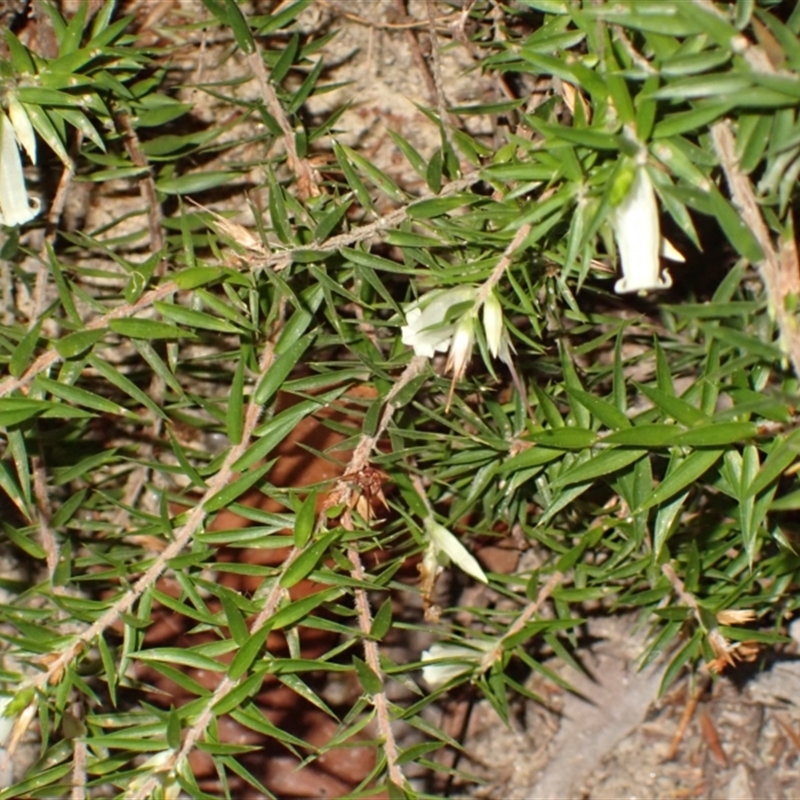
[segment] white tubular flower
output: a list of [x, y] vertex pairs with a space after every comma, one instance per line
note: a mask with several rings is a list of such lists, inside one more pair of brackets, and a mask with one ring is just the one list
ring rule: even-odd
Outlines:
[[645, 166], [636, 165], [632, 185], [620, 204], [611, 211], [610, 219], [619, 252], [623, 277], [616, 282], [614, 289], [616, 293], [644, 292], [668, 288], [673, 284], [669, 272], [660, 270], [659, 256], [662, 252], [673, 260], [683, 261], [682, 257], [674, 247], [661, 237], [658, 207], [654, 187]]
[[[444, 685], [457, 676], [474, 671], [479, 665], [490, 643], [476, 642], [475, 648], [451, 644], [434, 644], [421, 654], [421, 661], [426, 664], [422, 669], [422, 677], [426, 684], [433, 690], [437, 689]], [[425, 663], [428, 662], [437, 662], [444, 659], [452, 663]], [[461, 663], [454, 663], [457, 659]]]
[[[38, 203], [29, 204], [22, 167], [21, 157], [14, 126], [6, 114], [0, 110], [0, 225], [15, 226], [23, 224], [34, 218], [40, 209]], [[20, 109], [21, 114], [25, 114], [24, 110]], [[28, 138], [26, 131], [24, 138]]]
[[416, 355], [432, 358], [436, 352], [445, 353], [449, 348], [458, 323], [458, 319], [447, 319], [448, 312], [452, 307], [474, 300], [477, 291], [475, 287], [466, 286], [447, 289], [441, 289], [430, 292], [403, 308], [407, 323], [401, 329], [403, 343], [414, 348]]
[[483, 324], [487, 342], [491, 355], [507, 364], [511, 362], [511, 353], [514, 349], [510, 342], [508, 334], [505, 328], [501, 303], [494, 292], [490, 292], [483, 305]]

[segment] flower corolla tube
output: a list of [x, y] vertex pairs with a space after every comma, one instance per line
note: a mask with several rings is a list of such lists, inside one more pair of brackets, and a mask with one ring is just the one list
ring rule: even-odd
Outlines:
[[659, 214], [655, 191], [645, 165], [636, 165], [630, 188], [618, 206], [611, 211], [610, 220], [619, 252], [623, 277], [616, 282], [614, 290], [618, 294], [636, 292], [643, 293], [654, 290], [670, 288], [672, 279], [668, 271], [661, 271], [659, 259], [660, 254], [679, 262], [684, 260], [680, 253], [666, 240], [662, 240], [660, 229]]
[[15, 226], [23, 224], [34, 218], [40, 209], [37, 202], [29, 203], [23, 172], [21, 157], [14, 125], [6, 114], [0, 111], [0, 225]]

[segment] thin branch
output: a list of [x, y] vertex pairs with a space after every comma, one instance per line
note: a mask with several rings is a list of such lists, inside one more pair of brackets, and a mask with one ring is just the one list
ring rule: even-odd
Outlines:
[[[430, 103], [435, 103], [437, 94], [435, 80], [423, 54], [416, 32], [413, 27], [407, 27], [405, 31], [405, 35], [414, 61], [426, 87], [429, 97]], [[405, 0], [394, 0], [399, 13], [403, 17], [408, 17]]]
[[72, 784], [71, 789], [70, 800], [86, 800], [87, 796], [86, 790], [87, 776], [87, 746], [85, 738], [79, 736], [72, 739], [73, 751]]
[[703, 676], [698, 684], [690, 696], [685, 706], [677, 729], [674, 735], [667, 755], [665, 761], [674, 761], [677, 756], [678, 749], [700, 701], [707, 688], [710, 681], [710, 676]]
[[[375, 20], [366, 19], [344, 9], [340, 5], [329, 0], [318, 0], [319, 4], [327, 5], [335, 13], [339, 16], [360, 25], [378, 30], [394, 30], [421, 29], [426, 27], [428, 23], [424, 21], [419, 21], [415, 20], [401, 23], [383, 22]], [[443, 31], [447, 30], [445, 23], [449, 18], [444, 15], [438, 18]]]
[[[389, 711], [389, 702], [385, 690], [372, 694], [372, 702], [375, 709], [379, 728], [382, 735], [383, 745], [389, 779], [397, 788], [402, 788], [406, 782], [399, 764], [399, 753], [392, 729]], [[354, 592], [359, 621], [359, 627], [365, 638], [363, 642], [365, 661], [371, 671], [383, 681], [377, 642], [369, 637], [372, 624], [372, 617], [366, 590], [357, 587]], [[352, 567], [350, 574], [353, 579], [361, 583], [365, 581], [366, 577], [359, 553], [355, 548], [349, 548], [347, 555]]]
[[318, 177], [307, 159], [301, 158], [297, 151], [294, 131], [287, 117], [276, 93], [267, 75], [263, 57], [257, 45], [256, 50], [247, 57], [248, 62], [253, 70], [265, 101], [267, 109], [272, 116], [277, 122], [281, 130], [289, 168], [295, 174], [299, 195], [304, 199], [319, 195]]
[[[233, 679], [226, 674], [222, 679], [191, 726], [186, 731], [180, 751], [174, 753], [157, 768], [149, 778], [142, 782], [137, 791], [129, 800], [148, 800], [160, 785], [159, 776], [177, 770], [180, 765], [185, 762], [214, 718], [214, 708], [227, 694], [238, 686], [249, 675], [246, 671], [240, 678]], [[254, 621], [250, 631], [250, 636], [255, 636], [267, 623], [277, 610], [280, 601], [285, 593], [277, 579], [264, 585], [268, 590], [263, 607]], [[301, 551], [294, 546], [283, 563], [284, 571], [292, 564]], [[255, 600], [261, 599], [257, 593]]]
[[[407, 384], [422, 372], [428, 361], [426, 357], [414, 356], [387, 395], [384, 410], [374, 435], [362, 434], [343, 475], [359, 474], [369, 463], [373, 449], [385, 431], [397, 407], [394, 402], [397, 395]], [[399, 762], [399, 753], [391, 726], [388, 698], [384, 690], [371, 695], [382, 740], [389, 779], [395, 786], [403, 788], [405, 781]], [[354, 593], [360, 629], [364, 636], [363, 645], [366, 664], [383, 683], [378, 646], [369, 636], [372, 625], [372, 617], [367, 594], [362, 588], [355, 588]], [[341, 503], [348, 508], [352, 503], [355, 490], [351, 481], [340, 479], [324, 504], [322, 515], [330, 508]], [[354, 547], [347, 550], [347, 556], [352, 566], [351, 576], [359, 585], [365, 581], [365, 571], [358, 551]], [[352, 520], [349, 515], [341, 521], [344, 527], [352, 528]]]
[[514, 255], [521, 247], [531, 230], [531, 224], [524, 224], [519, 229], [513, 239], [506, 248], [490, 276], [481, 286], [476, 301], [476, 312], [481, 307], [505, 273], [510, 265]]
[[[85, 324], [83, 330], [98, 330], [108, 326], [112, 320], [134, 316], [137, 312], [152, 306], [154, 302], [180, 290], [175, 281], [169, 281], [145, 294], [134, 303], [126, 303], [99, 317]], [[48, 369], [61, 360], [59, 353], [54, 349], [46, 352], [39, 356], [20, 378], [9, 377], [0, 383], [0, 397], [5, 396], [16, 390], [23, 388], [29, 383], [40, 373]]]
[[413, 473], [409, 476], [413, 487], [416, 491], [419, 498], [425, 507], [427, 514], [430, 518], [434, 518], [435, 513], [432, 504], [431, 504], [421, 478], [418, 474]]
[[679, 577], [670, 563], [664, 563], [662, 567], [662, 572], [668, 579], [678, 597], [691, 611], [697, 623], [706, 636], [716, 656], [715, 660], [706, 665], [711, 670], [720, 672], [726, 665], [730, 666], [734, 665], [737, 659], [736, 651], [741, 646], [739, 642], [730, 643], [714, 624], [710, 629], [704, 619], [699, 605], [695, 597], [685, 589], [685, 585]]
[[294, 247], [275, 253], [259, 263], [259, 266], [281, 269], [290, 263], [295, 253], [306, 251], [335, 252], [344, 247], [371, 239], [382, 231], [399, 224], [408, 218], [410, 208], [417, 202], [437, 197], [445, 197], [457, 193], [481, 180], [481, 175], [477, 170], [447, 184], [439, 193], [426, 192], [407, 205], [395, 210], [372, 222], [326, 240], [320, 243], [315, 243], [300, 247]]
[[448, 111], [441, 66], [441, 52], [434, 22], [434, 7], [433, 0], [426, 0], [429, 25], [429, 35], [431, 46], [432, 71], [434, 82], [435, 98], [444, 136], [449, 147], [455, 152], [452, 136], [451, 127], [453, 121]]
[[705, 627], [700, 612], [699, 606], [695, 597], [686, 591], [683, 581], [679, 578], [671, 564], [667, 563], [662, 565], [662, 572], [668, 579], [678, 597], [692, 612], [701, 627]]
[[50, 272], [45, 265], [48, 249], [48, 245], [52, 246], [56, 239], [58, 223], [65, 207], [69, 188], [75, 171], [71, 161], [69, 166], [65, 166], [60, 177], [53, 201], [48, 212], [43, 241], [39, 250], [39, 261], [36, 267], [36, 276], [32, 299], [32, 309], [30, 313], [30, 320], [31, 328], [35, 325], [47, 304], [47, 288], [50, 282]]
[[479, 674], [485, 673], [503, 656], [503, 643], [520, 632], [539, 611], [544, 602], [549, 598], [563, 579], [563, 573], [556, 571], [539, 591], [535, 600], [529, 604], [517, 618], [508, 630], [496, 643], [492, 649], [488, 651], [481, 661]]
[[[48, 213], [47, 224], [47, 238], [52, 241], [55, 237], [57, 226], [66, 205], [67, 195], [74, 176], [74, 170], [72, 164], [64, 167], [52, 202]], [[40, 252], [40, 256], [44, 259], [45, 253], [44, 247]]]
[[[408, 217], [410, 207], [416, 202], [434, 197], [444, 197], [457, 193], [481, 180], [481, 174], [476, 171], [446, 185], [440, 193], [427, 192], [408, 205], [396, 210], [373, 222], [313, 245], [290, 248], [258, 261], [258, 267], [279, 269], [288, 265], [296, 253], [306, 252], [310, 249], [321, 252], [334, 252], [351, 245], [371, 239], [384, 230], [405, 221]], [[96, 330], [106, 327], [113, 320], [133, 316], [138, 312], [150, 307], [154, 302], [180, 290], [174, 281], [169, 281], [142, 295], [134, 304], [124, 304], [85, 324], [84, 330]], [[40, 355], [20, 378], [9, 377], [0, 383], [0, 397], [6, 396], [30, 383], [36, 376], [60, 361], [61, 357], [54, 348]]]
[[[28, 314], [30, 330], [37, 324], [49, 302], [48, 289], [51, 285], [51, 274], [46, 265], [48, 253], [54, 245], [58, 230], [58, 223], [63, 212], [74, 173], [74, 166], [72, 160], [62, 171], [55, 194], [48, 213], [45, 228], [32, 233], [41, 240], [38, 262], [31, 256], [25, 260], [34, 262], [35, 280], [31, 297], [31, 306]], [[60, 334], [58, 320], [51, 318], [48, 322], [48, 332], [54, 338]]]
[[[427, 358], [423, 356], [414, 356], [408, 364], [386, 397], [384, 410], [374, 435], [362, 434], [347, 466], [343, 474], [352, 475], [360, 473], [370, 462], [372, 451], [384, 433], [396, 409], [394, 402], [397, 395], [409, 382], [422, 373], [428, 362]], [[329, 495], [324, 505], [323, 512], [332, 507], [343, 503], [348, 506], [352, 501], [355, 490], [352, 481], [340, 479]]]
[[750, 179], [740, 169], [735, 154], [735, 141], [728, 121], [721, 121], [712, 125], [711, 131], [715, 149], [721, 161], [733, 202], [744, 222], [752, 232], [761, 247], [763, 258], [756, 265], [767, 295], [770, 311], [774, 316], [780, 335], [781, 343], [792, 364], [795, 374], [800, 378], [800, 328], [793, 310], [800, 295], [800, 273], [796, 245], [793, 238], [786, 237], [778, 250], [773, 243], [772, 237], [763, 217]]
[[[800, 261], [791, 230], [777, 249], [765, 222], [754, 190], [748, 176], [741, 172], [735, 153], [735, 143], [729, 121], [723, 120], [711, 125], [712, 139], [724, 171], [734, 205], [760, 245], [764, 257], [756, 265], [765, 288], [771, 312], [774, 316], [780, 333], [781, 343], [791, 362], [796, 375], [800, 378], [800, 327], [793, 311], [800, 296]], [[766, 75], [789, 74], [778, 70], [765, 49], [751, 42], [742, 34], [731, 40], [731, 48], [743, 57], [753, 71]], [[724, 18], [720, 9], [708, 0], [692, 0], [695, 5], [707, 12]]]
[[[129, 113], [120, 108], [114, 115], [122, 130], [125, 147], [134, 166], [146, 170], [145, 174], [139, 179], [140, 194], [145, 204], [147, 213], [150, 238], [150, 245], [153, 253], [164, 253], [164, 243], [161, 208], [158, 198], [152, 173], [149, 163], [139, 144], [138, 136], [133, 126]], [[156, 274], [163, 275], [164, 265], [163, 257]]]
[[[246, 410], [241, 442], [231, 447], [219, 470], [209, 482], [208, 488], [198, 503], [190, 509], [185, 524], [174, 531], [174, 538], [142, 576], [91, 625], [79, 635], [54, 659], [46, 664], [46, 669], [18, 690], [22, 691], [26, 686], [41, 689], [49, 683], [57, 683], [66, 669], [79, 653], [88, 648], [93, 640], [116, 622], [122, 614], [128, 613], [145, 590], [152, 586], [167, 568], [169, 561], [179, 555], [201, 527], [206, 515], [205, 507], [211, 498], [229, 484], [234, 474], [232, 466], [243, 454], [249, 446], [252, 435], [258, 423], [263, 407], [251, 401]], [[274, 360], [274, 347], [271, 341], [266, 348], [257, 382], [268, 372]]]
[[41, 452], [31, 456], [31, 463], [33, 478], [33, 491], [36, 504], [37, 515], [42, 547], [45, 553], [49, 579], [52, 581], [59, 562], [59, 545], [54, 533], [50, 526], [51, 515], [50, 510], [50, 501], [47, 490], [46, 470], [43, 456]]
[[[177, 769], [185, 760], [197, 744], [213, 718], [213, 710], [220, 700], [237, 687], [245, 676], [233, 679], [226, 675], [220, 682], [191, 727], [187, 729], [180, 751], [173, 754], [146, 780], [137, 789], [131, 800], [146, 800], [160, 784], [159, 776]], [[377, 439], [384, 432], [394, 410], [392, 402], [398, 391], [419, 373], [427, 360], [423, 358], [414, 358], [387, 396], [385, 410], [375, 437], [362, 437], [345, 475], [365, 466]], [[398, 786], [403, 786], [404, 778], [398, 764], [399, 753], [391, 730], [387, 696], [382, 692], [372, 698], [383, 737], [390, 780]], [[256, 635], [275, 613], [284, 592], [277, 580], [267, 584], [267, 595], [262, 609], [251, 627], [250, 636]], [[355, 595], [361, 630], [367, 635], [371, 628], [372, 620], [366, 593], [358, 588]], [[377, 676], [381, 674], [377, 643], [365, 638], [364, 646], [366, 662]], [[365, 578], [363, 566], [356, 550], [352, 549], [347, 552], [353, 568], [351, 575], [361, 583]], [[283, 564], [284, 571], [290, 566], [301, 552], [298, 548], [293, 547]], [[340, 481], [337, 487], [341, 493], [353, 491], [348, 481]], [[255, 419], [249, 427], [249, 418], [246, 432], [247, 438], [255, 426]], [[254, 412], [252, 403], [248, 410], [248, 416]], [[270, 364], [265, 364], [262, 374]]]

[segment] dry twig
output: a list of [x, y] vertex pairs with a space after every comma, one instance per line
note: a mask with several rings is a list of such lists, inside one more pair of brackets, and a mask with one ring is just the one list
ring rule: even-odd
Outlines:
[[[163, 223], [161, 209], [149, 163], [140, 146], [138, 137], [127, 111], [121, 109], [114, 115], [122, 130], [124, 144], [134, 166], [147, 170], [139, 180], [140, 194], [147, 210], [148, 226], [150, 237], [150, 244], [152, 252], [161, 254], [164, 250]], [[163, 275], [164, 265], [163, 258], [156, 272], [157, 275]]]
[[[388, 394], [384, 402], [384, 411], [374, 435], [362, 435], [343, 475], [357, 475], [369, 465], [372, 451], [385, 431], [396, 408], [394, 400], [400, 390], [421, 372], [427, 362], [426, 357], [416, 356], [409, 363]], [[372, 695], [372, 701], [381, 735], [389, 779], [397, 787], [402, 788], [405, 781], [399, 762], [399, 753], [391, 726], [388, 697], [383, 690]], [[365, 662], [374, 674], [383, 680], [377, 643], [369, 637], [372, 624], [372, 616], [367, 595], [363, 589], [356, 588], [354, 592], [360, 628], [365, 637], [363, 642]], [[328, 509], [341, 503], [346, 507], [350, 506], [355, 489], [352, 481], [341, 478], [323, 505], [322, 519]], [[350, 547], [347, 556], [352, 566], [350, 576], [361, 585], [366, 578], [360, 555], [356, 547]], [[352, 518], [349, 514], [342, 521], [343, 526], [352, 528]]]
[[[322, 252], [334, 252], [342, 248], [371, 239], [381, 231], [398, 224], [407, 219], [411, 203], [373, 222], [314, 245], [312, 249]], [[84, 330], [98, 330], [108, 326], [111, 320], [131, 317], [152, 306], [155, 301], [160, 300], [179, 290], [178, 286], [171, 280], [142, 295], [135, 303], [130, 304], [126, 303], [85, 324]], [[61, 355], [55, 349], [49, 350], [38, 357], [20, 378], [9, 377], [0, 382], [0, 398], [25, 387], [40, 373], [50, 368], [61, 360]], [[461, 179], [453, 181], [443, 188], [439, 194], [425, 193], [420, 199], [449, 196], [470, 186], [480, 179], [479, 172], [473, 172]], [[258, 263], [258, 267], [279, 269], [289, 263], [295, 253], [307, 251], [309, 247], [294, 247], [272, 255], [263, 261]]]
[[300, 158], [297, 151], [294, 132], [274, 89], [269, 81], [261, 52], [258, 48], [248, 57], [248, 61], [256, 77], [269, 112], [278, 123], [282, 133], [282, 138], [287, 156], [288, 167], [295, 175], [297, 183], [298, 192], [302, 199], [320, 195], [317, 175], [307, 159]]
[[762, 215], [753, 187], [748, 177], [739, 168], [735, 154], [735, 141], [728, 121], [720, 121], [713, 125], [711, 131], [714, 145], [724, 170], [733, 202], [744, 222], [752, 232], [761, 248], [763, 257], [756, 265], [766, 291], [770, 310], [774, 316], [780, 335], [782, 345], [792, 364], [795, 374], [800, 378], [800, 329], [795, 310], [800, 299], [800, 273], [796, 243], [791, 235], [787, 235], [777, 248], [774, 244], [772, 237]]
[[671, 743], [670, 748], [666, 757], [666, 761], [674, 761], [677, 756], [677, 752], [686, 732], [700, 700], [707, 688], [710, 678], [708, 675], [703, 675], [700, 680], [685, 706], [676, 732]]

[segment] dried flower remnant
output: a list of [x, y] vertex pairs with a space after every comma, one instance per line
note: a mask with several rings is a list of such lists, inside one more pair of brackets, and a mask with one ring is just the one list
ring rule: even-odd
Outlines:
[[[448, 352], [446, 370], [452, 372], [452, 379], [446, 406], [449, 411], [456, 383], [464, 376], [474, 347], [478, 310], [481, 304], [480, 287], [458, 287], [450, 289], [441, 289], [430, 292], [404, 309], [407, 324], [401, 328], [403, 343], [414, 348], [416, 355], [431, 358], [437, 352]], [[498, 358], [513, 369], [511, 354], [513, 350], [504, 322], [502, 306], [493, 290], [482, 303], [483, 312], [482, 318], [487, 344], [492, 357]], [[458, 306], [468, 306], [460, 315], [452, 310]]]
[[491, 290], [483, 300], [480, 287], [469, 286], [435, 290], [405, 307], [406, 324], [401, 329], [403, 343], [413, 347], [416, 355], [432, 358], [436, 352], [449, 352], [445, 369], [453, 374], [445, 410], [449, 411], [456, 383], [464, 376], [474, 347], [478, 311], [482, 304], [483, 311], [482, 318], [487, 345], [492, 357], [501, 359], [512, 371], [512, 375], [516, 376], [511, 358], [512, 347], [504, 322], [502, 306], [496, 294]]
[[756, 659], [760, 650], [759, 644], [753, 641], [731, 642], [717, 629], [712, 629], [708, 635], [708, 639], [716, 658], [707, 664], [708, 671], [719, 674], [729, 667], [733, 668], [739, 662], [750, 663]]
[[438, 624], [441, 618], [441, 608], [434, 602], [433, 595], [437, 579], [443, 569], [438, 559], [435, 547], [429, 545], [424, 552], [422, 559], [418, 566], [418, 570], [420, 574], [420, 593], [423, 601], [424, 617], [425, 621], [433, 625]]
[[[452, 379], [446, 406], [448, 412], [456, 383], [462, 378], [471, 357], [475, 334], [474, 329], [478, 289], [473, 286], [437, 290], [430, 292], [404, 309], [407, 324], [401, 328], [402, 343], [413, 347], [416, 355], [432, 358], [436, 352], [448, 352], [446, 371], [452, 371]], [[460, 315], [452, 310], [459, 306], [467, 306], [466, 312]]]
[[349, 482], [356, 489], [348, 505], [348, 511], [355, 510], [365, 522], [370, 523], [377, 520], [375, 515], [377, 508], [388, 510], [389, 506], [383, 491], [383, 485], [389, 480], [389, 476], [380, 469], [367, 465], [357, 472], [344, 475], [340, 480]]
[[467, 313], [459, 321], [453, 336], [446, 364], [446, 371], [452, 371], [452, 378], [445, 409], [449, 411], [456, 383], [463, 378], [472, 353], [474, 342], [474, 317], [473, 313]]
[[639, 293], [672, 287], [672, 279], [669, 272], [660, 268], [660, 254], [675, 261], [684, 261], [683, 256], [661, 235], [658, 207], [654, 188], [646, 167], [641, 164], [634, 167], [632, 177], [630, 172], [623, 173], [619, 184], [623, 187], [630, 180], [626, 193], [619, 203], [612, 209], [610, 220], [619, 252], [623, 277], [616, 282], [614, 289], [616, 293]]
[[717, 622], [722, 625], [734, 625], [748, 623], [756, 620], [757, 616], [754, 610], [750, 609], [725, 609], [716, 613]]

